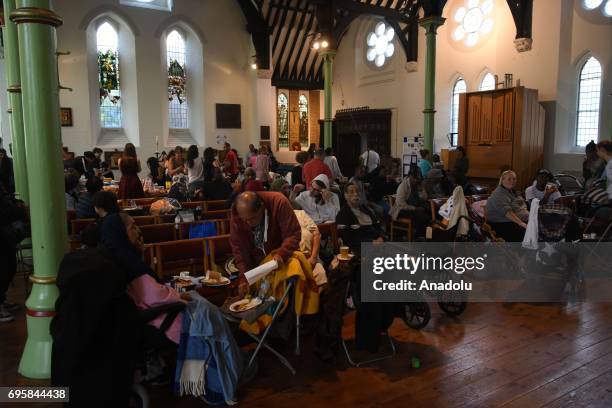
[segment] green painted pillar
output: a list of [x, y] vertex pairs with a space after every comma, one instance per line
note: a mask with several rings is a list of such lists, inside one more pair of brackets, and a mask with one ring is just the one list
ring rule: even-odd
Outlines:
[[49, 331], [49, 324], [55, 313], [54, 306], [58, 293], [55, 283], [59, 264], [67, 248], [66, 208], [63, 184], [64, 175], [61, 154], [59, 95], [56, 49], [56, 27], [62, 24], [62, 19], [51, 10], [50, 0], [17, 0], [15, 9], [9, 18], [18, 26], [18, 36], [26, 155], [28, 159], [28, 176], [34, 269], [34, 275], [30, 279], [33, 283], [32, 291], [26, 303], [28, 337], [18, 370], [25, 377], [42, 379], [50, 377], [51, 349], [52, 342]]
[[425, 104], [423, 112], [424, 114], [424, 147], [433, 153], [434, 128], [435, 110], [435, 85], [436, 63], [436, 37], [438, 27], [444, 23], [445, 19], [441, 17], [434, 16], [430, 17], [426, 17], [420, 20], [420, 25], [425, 28], [426, 36], [426, 55], [425, 78]]
[[16, 25], [9, 19], [10, 14], [15, 8], [15, 0], [4, 0], [5, 25], [4, 30], [4, 43], [6, 76], [8, 85], [8, 102], [9, 108], [12, 149], [16, 193], [20, 199], [29, 204], [29, 199], [25, 145], [23, 123], [21, 95], [21, 91], [17, 29]]
[[324, 87], [324, 148], [332, 147], [332, 123], [333, 119], [332, 114], [332, 90], [333, 68], [333, 60], [336, 54], [336, 50], [325, 50], [319, 54], [324, 58], [323, 65]]

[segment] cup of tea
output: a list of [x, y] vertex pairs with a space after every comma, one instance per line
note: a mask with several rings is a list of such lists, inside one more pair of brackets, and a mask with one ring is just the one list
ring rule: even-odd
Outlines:
[[349, 247], [347, 246], [341, 246], [340, 249], [340, 254], [339, 254], [341, 258], [348, 258], [349, 254]]

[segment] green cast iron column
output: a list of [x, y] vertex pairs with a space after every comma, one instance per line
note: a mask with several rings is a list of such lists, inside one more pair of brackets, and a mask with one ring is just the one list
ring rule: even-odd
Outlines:
[[336, 51], [334, 50], [327, 50], [320, 53], [324, 59], [323, 65], [324, 87], [324, 148], [332, 147], [332, 90], [333, 68], [333, 61]]
[[435, 84], [436, 62], [436, 40], [437, 28], [443, 24], [446, 19], [436, 16], [426, 17], [420, 20], [420, 25], [425, 28], [426, 34], [426, 56], [425, 79], [425, 104], [423, 112], [424, 114], [424, 147], [433, 153], [434, 128], [435, 110]]
[[58, 292], [55, 282], [59, 264], [67, 248], [66, 208], [63, 185], [63, 168], [61, 157], [59, 94], [56, 53], [56, 27], [62, 24], [62, 19], [51, 10], [50, 0], [16, 0], [16, 10], [11, 13], [11, 20], [17, 24], [18, 34], [26, 154], [28, 158], [28, 175], [34, 268], [34, 275], [30, 278], [33, 283], [32, 291], [26, 303], [28, 337], [18, 370], [20, 374], [30, 378], [50, 378], [51, 348], [52, 342], [49, 332], [49, 324], [55, 312], [54, 305]]
[[16, 25], [9, 19], [10, 14], [15, 8], [15, 0], [4, 0], [5, 25], [4, 32], [5, 62], [8, 87], [8, 96], [13, 159], [15, 183], [16, 191], [20, 199], [29, 205], [29, 194], [28, 190], [26, 158], [21, 97], [21, 91], [17, 29]]

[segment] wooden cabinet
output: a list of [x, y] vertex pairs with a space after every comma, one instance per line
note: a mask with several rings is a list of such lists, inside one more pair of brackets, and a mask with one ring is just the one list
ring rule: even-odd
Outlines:
[[459, 111], [459, 144], [464, 146], [470, 162], [468, 176], [478, 179], [497, 179], [503, 170], [512, 169], [517, 173], [519, 188], [524, 188], [531, 183], [538, 168], [543, 165], [543, 150], [544, 110], [539, 103], [537, 90], [518, 87], [514, 88], [468, 93], [460, 96]]

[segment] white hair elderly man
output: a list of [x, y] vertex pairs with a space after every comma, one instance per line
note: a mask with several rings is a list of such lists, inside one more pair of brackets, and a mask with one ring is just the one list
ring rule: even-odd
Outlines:
[[321, 224], [327, 222], [334, 222], [337, 214], [340, 209], [339, 197], [336, 194], [329, 190], [330, 184], [329, 178], [323, 173], [313, 179], [308, 192], [299, 193], [305, 189], [304, 185], [299, 184], [294, 187], [289, 200], [295, 200], [302, 208], [313, 220], [317, 224]]

